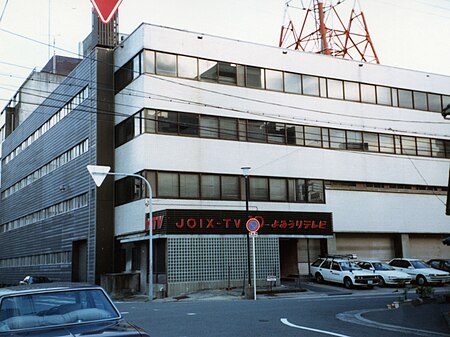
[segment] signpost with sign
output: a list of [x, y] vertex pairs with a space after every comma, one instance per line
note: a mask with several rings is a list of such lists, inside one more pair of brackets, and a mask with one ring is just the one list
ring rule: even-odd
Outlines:
[[247, 221], [246, 226], [247, 230], [249, 231], [249, 235], [252, 239], [252, 246], [253, 274], [253, 278], [254, 296], [254, 300], [256, 300], [256, 266], [255, 245], [255, 239], [258, 235], [257, 231], [259, 230], [261, 226], [259, 220], [255, 218], [251, 218]]
[[109, 23], [118, 9], [122, 1], [123, 0], [91, 0], [91, 2], [96, 11], [98, 16], [103, 23], [105, 24]]

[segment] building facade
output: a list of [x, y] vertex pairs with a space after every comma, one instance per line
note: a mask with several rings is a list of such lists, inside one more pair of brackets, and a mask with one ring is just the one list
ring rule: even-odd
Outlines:
[[[450, 77], [333, 58], [328, 56], [299, 52], [147, 24], [143, 24], [113, 49], [97, 47], [92, 55], [102, 54], [102, 58], [87, 56], [48, 97], [53, 103], [58, 97], [62, 109], [73, 100], [77, 101], [63, 121], [54, 125], [42, 137], [16, 153], [18, 148], [46, 122], [52, 113], [42, 104], [3, 142], [2, 163], [0, 253], [1, 282], [6, 283], [19, 278], [30, 266], [21, 269], [20, 262], [43, 252], [65, 254], [65, 263], [57, 268], [63, 279], [77, 279], [77, 270], [86, 270], [86, 280], [97, 283], [101, 274], [132, 272], [139, 274], [141, 292], [145, 292], [148, 284], [149, 224], [153, 225], [153, 290], [173, 295], [198, 289], [243, 286], [249, 282], [249, 241], [246, 226], [248, 218], [256, 218], [261, 224], [255, 247], [257, 284], [266, 284], [267, 276], [276, 276], [277, 280], [308, 275], [308, 263], [322, 254], [355, 254], [362, 258], [388, 259], [401, 256], [425, 258], [448, 257], [449, 251], [440, 241], [448, 234], [449, 219], [445, 214], [445, 208], [450, 152], [449, 122], [442, 118], [441, 112], [450, 102]], [[107, 178], [106, 185], [96, 189], [85, 168], [87, 164], [110, 165], [113, 171], [141, 175], [151, 183], [152, 220], [147, 218], [145, 210], [150, 195], [142, 179], [130, 177]], [[70, 163], [58, 166], [45, 177], [22, 184], [30, 175], [76, 146], [86, 146], [86, 150]], [[46, 218], [27, 219], [80, 196], [84, 199], [81, 207]], [[53, 267], [43, 259], [35, 267], [49, 275]], [[88, 98], [74, 98], [86, 89]], [[245, 177], [242, 167], [251, 167]], [[19, 245], [29, 239], [35, 244]]]

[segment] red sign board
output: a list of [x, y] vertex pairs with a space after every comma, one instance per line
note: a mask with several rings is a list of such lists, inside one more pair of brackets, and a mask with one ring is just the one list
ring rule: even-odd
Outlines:
[[106, 23], [110, 22], [112, 18], [116, 12], [122, 1], [123, 0], [90, 0], [96, 11], [98, 16], [102, 22], [106, 24]]

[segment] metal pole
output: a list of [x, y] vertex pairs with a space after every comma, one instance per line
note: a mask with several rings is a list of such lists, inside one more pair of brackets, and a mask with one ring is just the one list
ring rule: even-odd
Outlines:
[[253, 261], [253, 278], [254, 296], [254, 300], [256, 300], [256, 264], [255, 247], [255, 237], [253, 234], [252, 239], [252, 243]]
[[[251, 285], [251, 277], [250, 272], [251, 274], [250, 263], [250, 243], [249, 234], [247, 231], [247, 254], [248, 274], [248, 282], [249, 288]], [[246, 221], [248, 220], [249, 214], [249, 186], [248, 175], [245, 175], [245, 186], [246, 206], [246, 214], [247, 218]]]

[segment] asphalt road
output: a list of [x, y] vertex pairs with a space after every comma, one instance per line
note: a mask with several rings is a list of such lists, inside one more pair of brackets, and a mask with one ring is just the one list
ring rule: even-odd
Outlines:
[[450, 336], [448, 325], [442, 316], [443, 311], [450, 311], [450, 304], [423, 304], [419, 306], [404, 303], [399, 309], [388, 310], [386, 306], [397, 299], [398, 295], [389, 294], [351, 293], [344, 293], [331, 296], [307, 297], [301, 295], [283, 298], [260, 296], [257, 301], [237, 299], [225, 300], [221, 299], [165, 301], [144, 302], [140, 301], [130, 302], [116, 302], [118, 308], [129, 321], [142, 327], [154, 337], [219, 337], [240, 336], [244, 337], [287, 336], [330, 336], [353, 337], [360, 336], [375, 337], [414, 336]]

